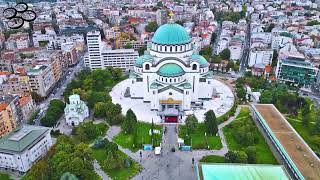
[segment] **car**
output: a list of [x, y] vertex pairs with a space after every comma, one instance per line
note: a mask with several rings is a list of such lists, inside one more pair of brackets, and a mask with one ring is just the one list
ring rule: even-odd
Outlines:
[[155, 147], [155, 151], [154, 149], [155, 155], [160, 155], [161, 153], [161, 147]]

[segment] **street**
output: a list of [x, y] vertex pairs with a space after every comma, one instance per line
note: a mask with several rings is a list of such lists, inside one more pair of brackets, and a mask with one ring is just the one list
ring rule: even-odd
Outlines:
[[39, 106], [40, 111], [38, 117], [34, 120], [34, 124], [39, 126], [40, 125], [40, 119], [45, 115], [49, 105], [50, 101], [54, 99], [60, 99], [64, 98], [62, 96], [67, 86], [72, 80], [78, 72], [80, 72], [83, 66], [84, 62], [83, 56], [78, 56], [78, 61], [77, 65], [73, 67], [69, 67], [67, 72], [65, 72], [65, 76], [61, 78], [59, 82], [57, 82], [57, 84], [48, 96]]

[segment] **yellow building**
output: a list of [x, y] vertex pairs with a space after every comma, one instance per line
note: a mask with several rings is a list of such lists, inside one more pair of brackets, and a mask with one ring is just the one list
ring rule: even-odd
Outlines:
[[0, 105], [0, 137], [1, 137], [7, 134], [12, 131], [12, 130], [16, 128], [17, 124], [16, 122], [15, 115], [12, 113], [14, 112], [11, 107], [9, 103], [5, 102], [1, 102]]

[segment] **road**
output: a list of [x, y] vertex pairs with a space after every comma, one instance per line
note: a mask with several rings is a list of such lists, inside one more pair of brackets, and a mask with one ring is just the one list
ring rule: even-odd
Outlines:
[[68, 85], [79, 71], [83, 68], [84, 60], [83, 56], [78, 56], [78, 62], [76, 66], [68, 68], [68, 70], [54, 88], [45, 100], [39, 105], [40, 111], [37, 119], [34, 120], [35, 125], [41, 125], [40, 123], [40, 119], [44, 116], [47, 110], [49, 104], [51, 100], [56, 99], [62, 99], [62, 97], [63, 93], [67, 86], [67, 83]]
[[[244, 49], [243, 52], [242, 56], [240, 60], [240, 73], [244, 73], [248, 64], [249, 55], [250, 47], [251, 28], [250, 23], [251, 25], [251, 20], [249, 20], [247, 23], [247, 29], [246, 38], [243, 49]], [[250, 19], [250, 17], [248, 18]]]

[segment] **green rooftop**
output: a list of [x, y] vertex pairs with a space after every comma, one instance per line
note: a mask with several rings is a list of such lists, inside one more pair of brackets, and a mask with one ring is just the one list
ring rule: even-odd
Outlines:
[[283, 166], [275, 165], [262, 165], [242, 164], [200, 164], [197, 169], [198, 173], [198, 180], [231, 180], [235, 179], [240, 180], [288, 180], [291, 178], [286, 171]]
[[167, 77], [174, 77], [182, 75], [185, 73], [183, 69], [178, 65], [173, 63], [170, 63], [166, 64], [160, 67], [159, 71], [159, 75]]
[[28, 125], [24, 125], [18, 128], [17, 128], [13, 131], [0, 139], [0, 151], [3, 150], [10, 151], [21, 152], [27, 147], [35, 141], [42, 135], [51, 129], [48, 128]]
[[202, 56], [198, 54], [194, 54], [191, 56], [191, 60], [199, 63], [201, 67], [205, 67], [209, 66], [209, 64], [206, 59]]
[[191, 39], [188, 33], [183, 26], [180, 25], [175, 23], [168, 23], [170, 24], [166, 24], [159, 27], [155, 33], [152, 39], [152, 42], [159, 44], [170, 45], [176, 45], [189, 43], [191, 40]]

